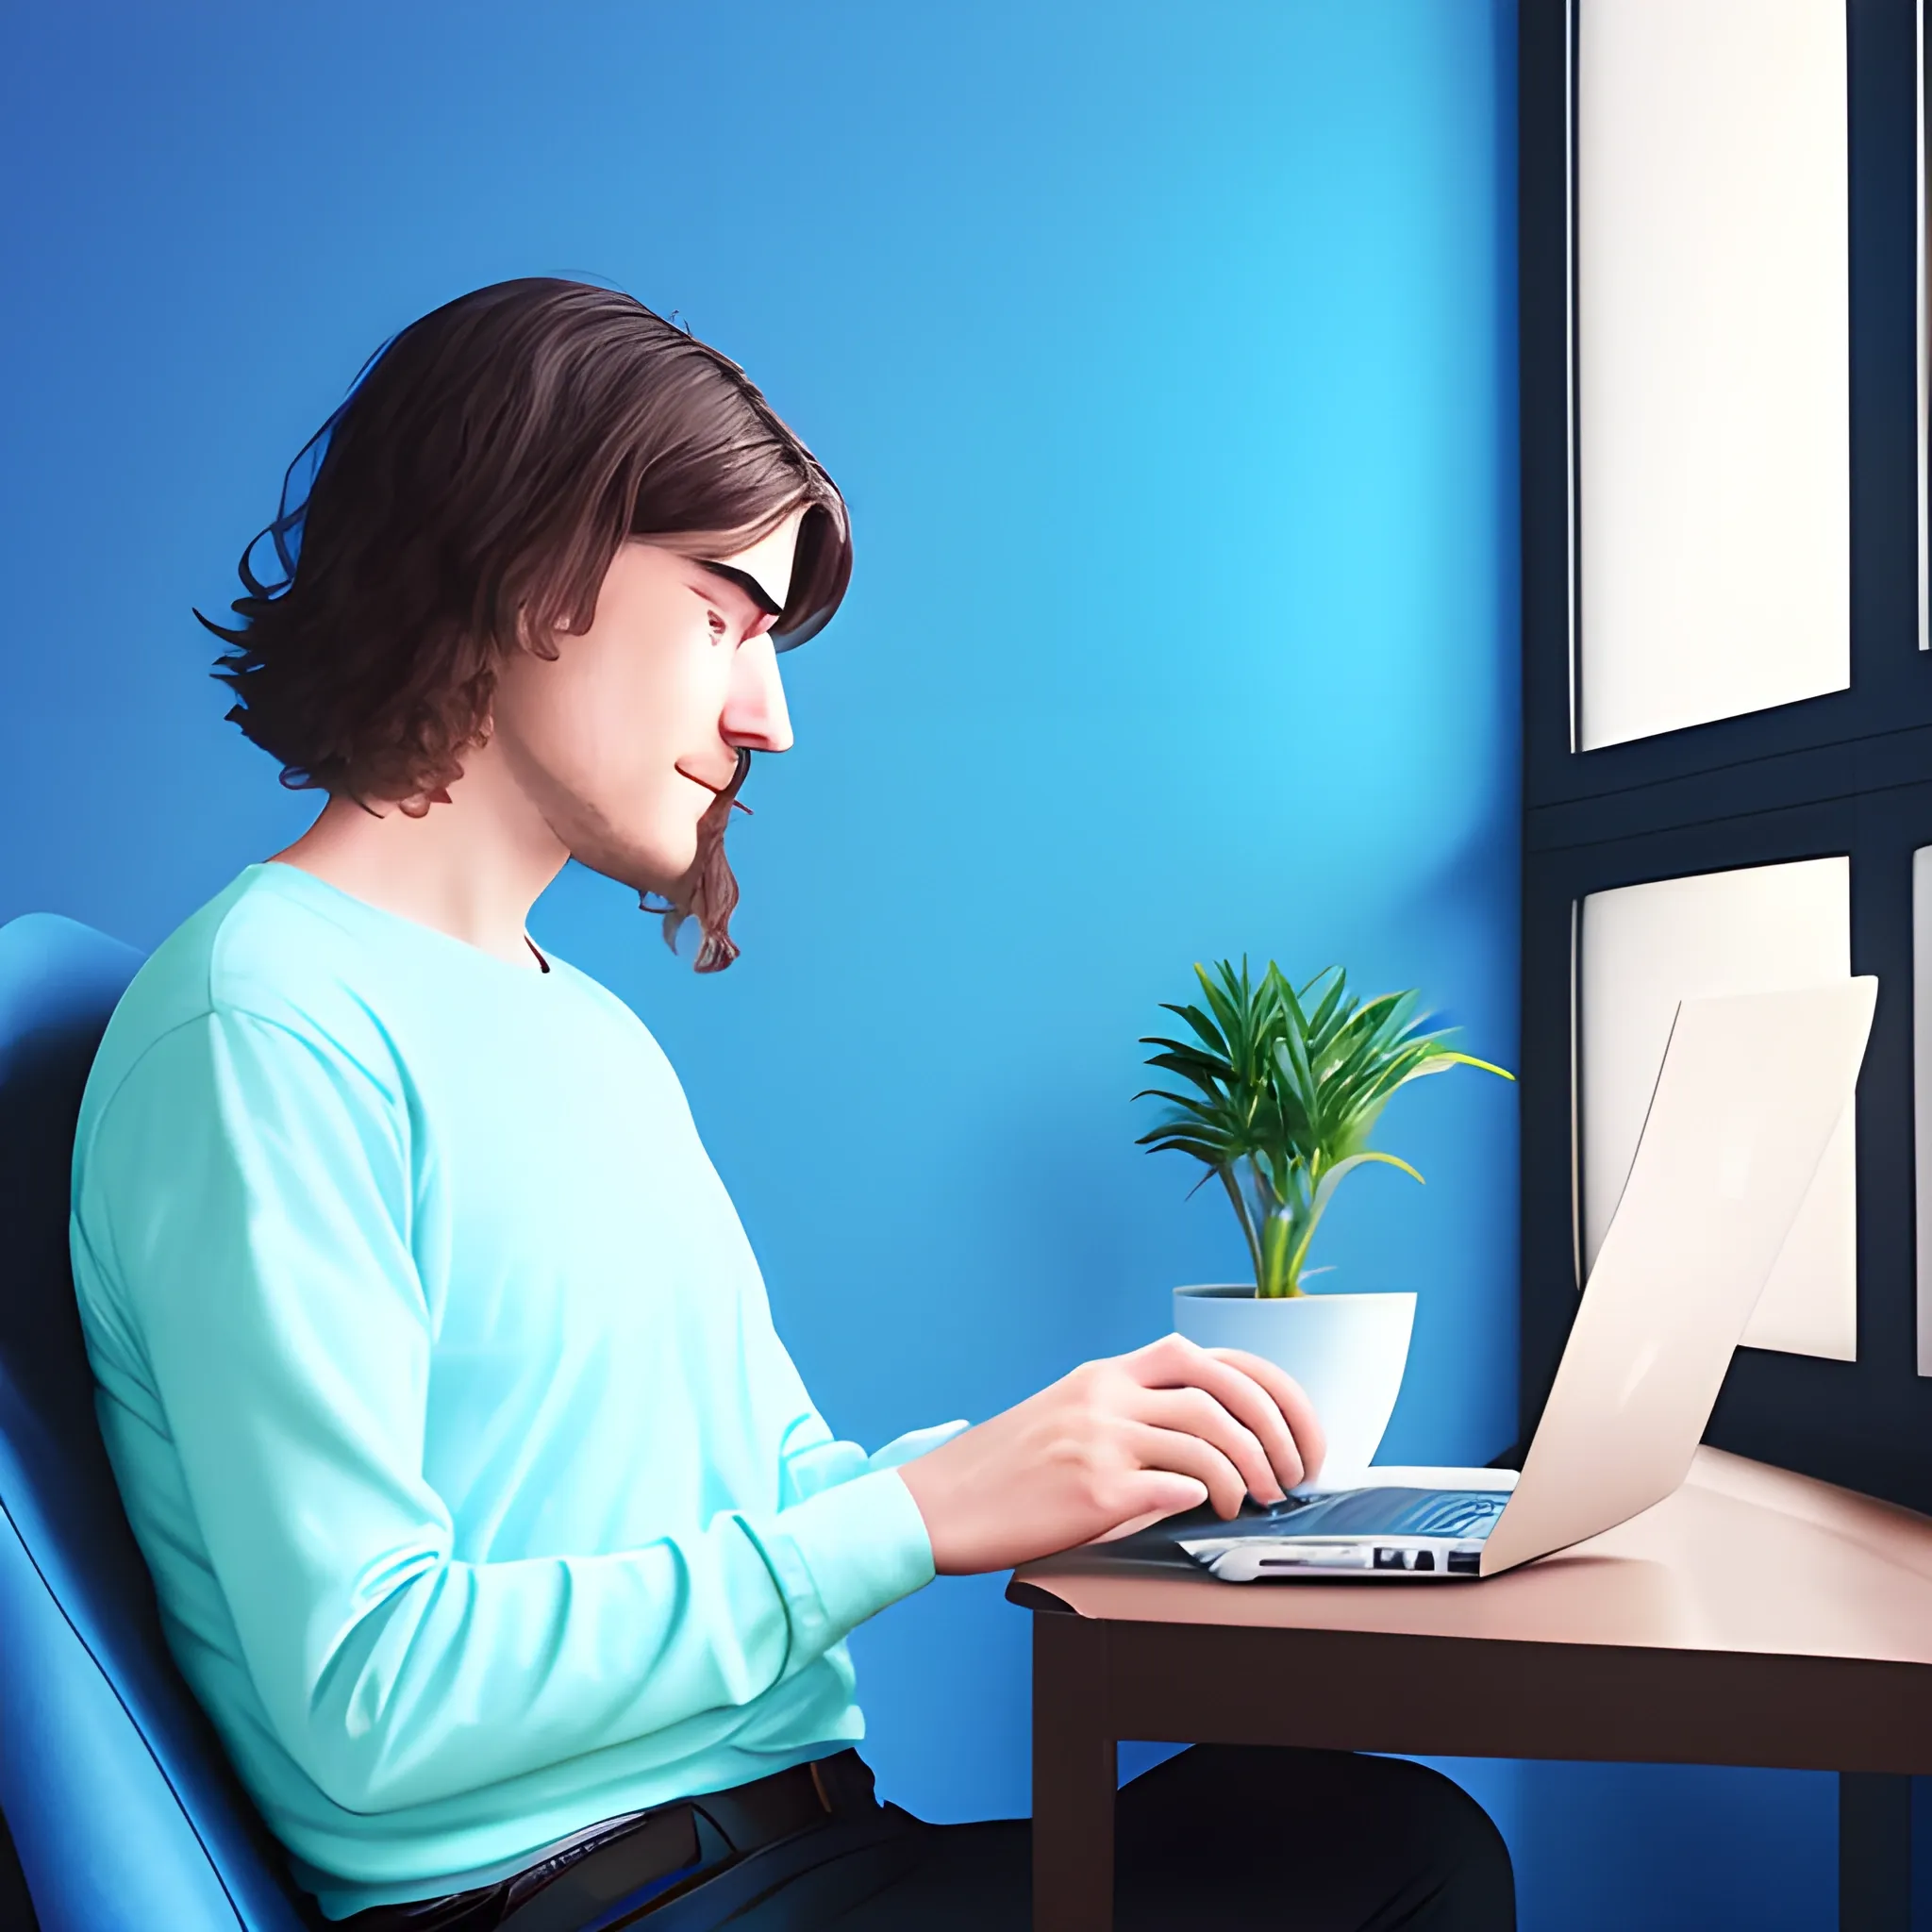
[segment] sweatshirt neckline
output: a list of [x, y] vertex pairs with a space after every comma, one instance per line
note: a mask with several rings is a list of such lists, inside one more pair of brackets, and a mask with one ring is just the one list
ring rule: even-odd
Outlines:
[[446, 955], [478, 961], [487, 970], [540, 984], [558, 978], [557, 962], [524, 936], [540, 965], [530, 968], [502, 958], [471, 942], [420, 920], [388, 909], [337, 886], [304, 868], [275, 859], [254, 862], [244, 869], [243, 879], [258, 877], [274, 889], [291, 891], [297, 897], [307, 894], [323, 906], [348, 915], [373, 930], [425, 942]]

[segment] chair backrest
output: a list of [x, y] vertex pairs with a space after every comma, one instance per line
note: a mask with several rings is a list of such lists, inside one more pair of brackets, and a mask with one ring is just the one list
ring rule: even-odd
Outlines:
[[29, 914], [0, 927], [0, 1799], [42, 1932], [294, 1932], [322, 1923], [286, 1877], [279, 1852], [232, 1775], [219, 1741], [172, 1663], [159, 1628], [149, 1574], [129, 1530], [99, 1434], [70, 1270], [67, 1229], [73, 1138], [83, 1086], [103, 1029], [142, 956], [81, 924], [48, 914]]

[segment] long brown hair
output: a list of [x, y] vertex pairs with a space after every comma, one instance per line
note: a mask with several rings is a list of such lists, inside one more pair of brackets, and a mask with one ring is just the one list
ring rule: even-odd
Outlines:
[[[846, 507], [830, 477], [737, 364], [621, 291], [559, 279], [524, 278], [475, 291], [420, 318], [382, 347], [288, 473], [278, 516], [242, 554], [235, 627], [196, 618], [228, 645], [214, 674], [238, 698], [226, 717], [282, 764], [282, 783], [425, 812], [462, 773], [462, 754], [484, 741], [498, 664], [515, 649], [556, 658], [555, 631], [588, 631], [604, 575], [625, 537], [729, 531], [751, 542], [805, 504], [790, 597], [773, 630], [780, 649], [805, 641], [831, 619], [849, 582], [852, 556]], [[697, 862], [670, 898], [666, 937], [689, 915], [704, 928], [698, 970], [716, 970], [737, 955], [725, 930], [737, 890], [721, 850], [729, 802], [705, 817]], [[269, 544], [279, 575], [258, 576], [253, 558]]]

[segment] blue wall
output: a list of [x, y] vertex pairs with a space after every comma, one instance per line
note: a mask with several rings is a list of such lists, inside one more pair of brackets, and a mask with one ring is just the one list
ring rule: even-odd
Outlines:
[[[781, 1325], [834, 1425], [863, 1440], [1008, 1404], [1083, 1358], [1163, 1331], [1171, 1284], [1235, 1274], [1239, 1238], [1182, 1161], [1136, 1152], [1139, 1036], [1188, 988], [1191, 960], [1245, 951], [1306, 974], [1338, 958], [1367, 987], [1421, 984], [1486, 1056], [1512, 1057], [1517, 965], [1513, 13], [1506, 0], [1387, 5], [567, 6], [99, 7], [12, 10], [0, 72], [9, 440], [0, 551], [10, 608], [0, 724], [0, 915], [51, 907], [146, 944], [310, 815], [229, 725], [190, 605], [217, 609], [288, 462], [379, 339], [464, 288], [528, 272], [612, 279], [742, 360], [842, 481], [856, 515], [859, 572], [840, 623], [787, 663], [799, 748], [757, 769], [737, 834], [745, 958], [721, 981], [686, 974], [615, 887], [569, 871], [536, 912], [534, 930], [629, 999], [668, 1045], [764, 1262]], [[1514, 1107], [1502, 1084], [1460, 1075], [1405, 1094], [1387, 1133], [1431, 1184], [1374, 1173], [1346, 1190], [1326, 1237], [1337, 1285], [1422, 1290], [1414, 1365], [1387, 1448], [1400, 1458], [1485, 1459], [1514, 1435]], [[1821, 1925], [1818, 1781], [1463, 1765], [1518, 1845], [1529, 1925], [1712, 1924], [1684, 1905], [1755, 1866], [1744, 1924]], [[876, 1763], [895, 1796], [939, 1818], [1025, 1807], [1026, 1623], [985, 1579], [941, 1585], [884, 1617], [857, 1641]], [[1630, 1833], [1665, 1861], [1645, 1878]]]

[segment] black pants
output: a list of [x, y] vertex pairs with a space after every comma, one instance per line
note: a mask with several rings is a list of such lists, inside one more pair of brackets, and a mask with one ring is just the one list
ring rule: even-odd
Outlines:
[[[1130, 1782], [1119, 1794], [1115, 1921], [1120, 1932], [1514, 1932], [1514, 1888], [1507, 1850], [1485, 1812], [1446, 1777], [1403, 1760], [1262, 1747], [1196, 1746]], [[1030, 1826], [1024, 1820], [931, 1826], [889, 1805], [870, 1818], [841, 1818], [745, 1859], [640, 1921], [641, 1932], [1026, 1932], [1030, 1925]], [[596, 1926], [623, 1924], [622, 1916], [594, 1919]]]

